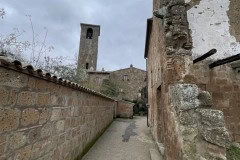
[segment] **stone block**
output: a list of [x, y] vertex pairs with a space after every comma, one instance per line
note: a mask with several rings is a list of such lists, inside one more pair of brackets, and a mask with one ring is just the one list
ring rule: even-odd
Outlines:
[[21, 92], [18, 97], [17, 105], [22, 106], [31, 106], [35, 105], [36, 95], [36, 93], [32, 92]]
[[43, 141], [39, 141], [33, 144], [31, 156], [31, 159], [36, 159], [42, 156], [43, 156], [44, 152], [43, 148], [43, 144], [45, 141], [44, 139]]
[[200, 113], [201, 117], [201, 122], [202, 124], [207, 126], [210, 127], [224, 127], [225, 124], [223, 112], [219, 110], [205, 109], [198, 109], [197, 111]]
[[190, 109], [194, 109], [199, 107], [200, 103], [197, 97], [199, 94], [199, 90], [197, 86], [198, 85], [188, 84], [177, 84], [173, 86], [170, 86], [169, 88], [169, 92], [173, 106], [178, 110], [176, 111], [185, 111]]
[[45, 80], [38, 79], [37, 81], [36, 79], [36, 84], [35, 85], [37, 90], [41, 92], [47, 91], [48, 85], [48, 83], [51, 83]]
[[37, 128], [31, 129], [28, 134], [28, 143], [30, 143], [30, 144], [35, 142], [39, 140], [41, 137], [41, 128], [39, 127]]
[[43, 108], [40, 110], [41, 114], [40, 112], [39, 124], [44, 124], [45, 123], [50, 119], [51, 115], [51, 110], [47, 108]]
[[27, 137], [25, 133], [23, 132], [16, 132], [18, 133], [14, 133], [11, 137], [10, 135], [9, 142], [9, 146], [8, 146], [10, 150], [18, 149], [19, 148], [24, 146], [27, 142]]
[[52, 158], [52, 160], [59, 160], [60, 154], [60, 152], [58, 148], [57, 147], [54, 151]]
[[179, 114], [179, 118], [180, 124], [185, 125], [196, 125], [198, 122], [198, 115], [193, 111], [184, 111], [186, 112], [182, 112]]
[[31, 156], [32, 148], [32, 146], [30, 145], [28, 146], [27, 146], [16, 151], [15, 156], [15, 158], [13, 159], [18, 160], [29, 160]]
[[41, 137], [44, 138], [52, 135], [53, 129], [53, 125], [50, 123], [48, 123], [44, 125], [41, 130]]
[[63, 120], [59, 120], [61, 121], [58, 121], [56, 122], [56, 126], [55, 130], [56, 128], [56, 133], [60, 133], [60, 132], [64, 131], [64, 129], [65, 121]]
[[17, 100], [17, 94], [18, 96], [17, 90], [11, 90], [10, 93], [9, 98], [8, 105], [13, 106], [16, 104]]
[[17, 129], [19, 125], [20, 113], [20, 111], [16, 109], [6, 109], [8, 108], [2, 109], [0, 107], [0, 133], [8, 131], [11, 131]]
[[1, 85], [13, 87], [19, 88], [26, 87], [27, 85], [28, 76], [27, 75], [16, 72], [9, 70], [1, 68], [0, 73], [0, 79]]
[[29, 77], [28, 81], [28, 85], [27, 85], [29, 89], [30, 90], [31, 90], [35, 89], [36, 79], [35, 77]]
[[49, 94], [39, 94], [38, 97], [37, 104], [40, 106], [47, 106], [49, 103], [49, 96], [50, 98]]
[[203, 127], [201, 131], [201, 135], [202, 135], [204, 140], [206, 140], [206, 141], [211, 143], [222, 147], [226, 147], [230, 141], [230, 137], [228, 132], [226, 128], [224, 127], [218, 127], [212, 128], [208, 127], [210, 128]]
[[24, 109], [22, 113], [21, 124], [24, 126], [33, 125], [38, 123], [39, 119], [39, 111], [33, 108], [27, 108], [29, 109]]
[[56, 110], [55, 107], [52, 111], [50, 120], [53, 121], [60, 120], [62, 117], [62, 110], [58, 108]]
[[[6, 143], [2, 143], [1, 145], [0, 143], [0, 155], [3, 155], [4, 151], [5, 153]], [[1, 156], [0, 159], [1, 160]]]
[[6, 105], [8, 102], [9, 95], [9, 91], [3, 88], [0, 88], [0, 107], [2, 105]]
[[198, 94], [198, 98], [200, 102], [200, 107], [211, 107], [213, 104], [212, 97], [210, 93], [206, 91], [200, 91], [199, 96]]

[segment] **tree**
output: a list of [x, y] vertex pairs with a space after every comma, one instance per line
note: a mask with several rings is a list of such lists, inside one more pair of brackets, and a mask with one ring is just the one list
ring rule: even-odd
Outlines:
[[5, 10], [2, 8], [0, 8], [0, 16], [3, 20], [3, 16], [5, 15]]
[[[26, 16], [28, 19], [30, 24], [32, 36], [30, 41], [23, 41], [19, 40], [25, 32], [24, 30], [19, 30], [18, 28], [14, 28], [12, 33], [5, 35], [0, 35], [0, 53], [5, 55], [32, 65], [35, 68], [39, 68], [45, 71], [55, 75], [74, 82], [78, 82], [78, 78], [76, 75], [77, 61], [77, 57], [68, 64], [66, 64], [66, 60], [69, 60], [69, 58], [60, 56], [56, 57], [53, 57], [49, 55], [55, 48], [51, 45], [46, 44], [48, 33], [48, 29], [44, 26], [44, 36], [42, 37], [35, 32], [34, 25], [30, 14]], [[4, 9], [0, 9], [0, 17], [4, 18], [3, 17], [6, 13]], [[26, 56], [22, 53], [27, 53], [27, 56]]]
[[102, 87], [101, 85], [100, 92], [106, 95], [111, 97], [115, 97], [115, 98], [119, 96], [119, 90], [116, 84], [111, 81], [107, 79], [105, 79], [104, 81], [103, 79]]

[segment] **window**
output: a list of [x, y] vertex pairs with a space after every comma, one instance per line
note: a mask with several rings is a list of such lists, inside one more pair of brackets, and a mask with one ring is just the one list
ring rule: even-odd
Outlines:
[[123, 77], [123, 81], [127, 81], [128, 79], [128, 75], [124, 75]]
[[87, 31], [86, 39], [87, 38], [88, 39], [92, 39], [93, 35], [93, 29], [92, 28], [88, 28]]
[[101, 78], [100, 77], [96, 77], [96, 82], [97, 84], [101, 84]]
[[89, 69], [89, 63], [86, 63], [86, 69]]

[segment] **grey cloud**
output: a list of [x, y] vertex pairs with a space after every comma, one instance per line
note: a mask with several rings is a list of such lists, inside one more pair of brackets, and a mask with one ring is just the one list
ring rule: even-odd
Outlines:
[[[55, 47], [54, 55], [57, 55], [73, 57], [78, 51], [80, 36], [80, 23], [89, 23], [101, 25], [101, 33], [99, 45], [98, 69], [104, 68], [108, 70], [113, 70], [127, 67], [131, 64], [140, 68], [145, 69], [145, 60], [143, 59], [146, 27], [146, 19], [151, 17], [152, 2], [145, 0], [123, 0], [119, 1], [111, 0], [20, 0], [4, 0], [0, 3], [0, 7], [6, 8], [6, 12], [12, 12], [7, 15], [3, 21], [0, 21], [3, 30], [0, 33], [10, 33], [13, 27], [17, 27], [22, 28], [28, 31], [30, 30], [29, 22], [25, 16], [27, 14], [31, 15], [37, 33], [43, 34], [43, 28], [47, 26], [49, 33], [47, 42]], [[31, 38], [31, 32], [27, 32], [25, 36], [26, 40]]]

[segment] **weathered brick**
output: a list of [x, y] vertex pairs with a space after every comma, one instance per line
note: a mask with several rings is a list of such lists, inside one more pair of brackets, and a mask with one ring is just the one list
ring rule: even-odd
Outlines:
[[54, 153], [52, 157], [52, 160], [59, 160], [60, 154], [59, 149], [57, 147], [54, 151]]
[[52, 135], [52, 133], [54, 129], [52, 124], [50, 123], [48, 123], [44, 125], [41, 130], [41, 137], [44, 138]]
[[39, 120], [39, 111], [33, 108], [27, 108], [29, 109], [24, 109], [22, 113], [21, 123], [23, 126], [34, 125], [32, 124], [37, 124]]
[[34, 128], [30, 130], [28, 134], [28, 138], [26, 139], [28, 139], [28, 143], [30, 143], [30, 144], [35, 142], [39, 140], [41, 137], [41, 129], [39, 126], [38, 128]]
[[33, 146], [29, 145], [16, 151], [15, 156], [15, 158], [13, 159], [18, 160], [29, 160], [29, 159], [31, 155], [32, 147]]
[[[3, 155], [4, 151], [5, 153], [6, 143], [2, 143], [1, 145], [0, 143], [0, 155]], [[1, 156], [0, 159], [1, 160]]]
[[51, 115], [51, 110], [47, 108], [41, 108], [43, 109], [39, 109], [41, 110], [39, 122], [40, 124], [44, 124], [45, 123], [50, 119]]
[[5, 89], [1, 88], [0, 89], [0, 105], [6, 105], [8, 101], [9, 95], [9, 91]]
[[17, 97], [18, 93], [17, 90], [11, 90], [9, 97], [8, 105], [13, 106], [15, 105], [17, 101]]
[[35, 84], [37, 90], [41, 91], [39, 92], [47, 91], [48, 87], [48, 83], [51, 83], [46, 81], [47, 80], [42, 80], [38, 79], [36, 82], [36, 86]]
[[16, 109], [6, 109], [8, 108], [2, 109], [0, 107], [0, 133], [3, 132], [7, 131], [11, 131], [17, 129], [19, 125], [20, 113], [20, 111]]
[[56, 128], [56, 133], [60, 133], [60, 132], [64, 131], [64, 129], [65, 121], [63, 120], [59, 120], [61, 121], [58, 121], [56, 122], [56, 126], [55, 130]]
[[36, 93], [32, 92], [21, 92], [18, 96], [17, 105], [24, 106], [31, 106], [35, 105], [36, 95]]
[[27, 86], [27, 82], [28, 76], [20, 73], [9, 70], [2, 68], [1, 67], [0, 74], [0, 79], [1, 85], [15, 87], [20, 88], [25, 87]]
[[29, 77], [28, 81], [28, 85], [27, 85], [31, 91], [32, 90], [35, 89], [36, 82], [36, 78], [34, 77]]
[[52, 111], [52, 112], [50, 120], [53, 121], [60, 120], [62, 117], [62, 110], [58, 108], [56, 110], [55, 107]]
[[38, 94], [38, 98], [37, 103], [39, 106], [47, 106], [49, 103], [49, 96], [50, 98], [49, 94]]
[[9, 142], [9, 149], [14, 150], [12, 149], [17, 149], [23, 146], [27, 143], [27, 137], [25, 133], [23, 132], [16, 132], [18, 133], [14, 133], [11, 137], [10, 135]]

